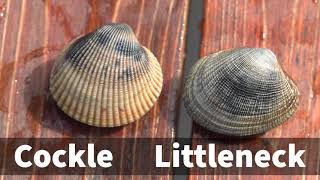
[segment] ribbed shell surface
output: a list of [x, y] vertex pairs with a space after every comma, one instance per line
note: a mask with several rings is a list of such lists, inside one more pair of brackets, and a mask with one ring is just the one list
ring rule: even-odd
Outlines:
[[140, 45], [131, 28], [125, 24], [114, 24], [105, 25], [95, 31], [80, 37], [71, 42], [61, 53], [56, 60], [50, 79], [50, 91], [57, 104], [66, 114], [75, 119], [86, 124], [102, 127], [111, 127], [124, 125], [139, 119], [150, 110], [159, 96], [162, 88], [163, 81], [161, 67], [154, 55], [146, 48]]
[[294, 113], [297, 108], [299, 99], [299, 93], [297, 88], [293, 82], [283, 71], [277, 61], [276, 57], [271, 50], [262, 48], [241, 48], [237, 49], [231, 49], [208, 55], [199, 60], [193, 68], [191, 73], [187, 80], [184, 95], [184, 103], [187, 111], [194, 121], [206, 128], [217, 133], [236, 136], [242, 136], [253, 135], [262, 133], [279, 125], [290, 117]]

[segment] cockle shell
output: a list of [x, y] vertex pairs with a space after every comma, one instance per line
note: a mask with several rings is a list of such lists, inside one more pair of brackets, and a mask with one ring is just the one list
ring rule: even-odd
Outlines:
[[163, 79], [161, 67], [156, 58], [150, 50], [140, 45], [131, 28], [126, 24], [120, 24], [112, 23], [99, 28], [95, 31], [78, 38], [70, 43], [57, 58], [55, 65], [50, 78], [50, 91], [58, 106], [67, 114], [71, 117], [83, 123], [95, 126], [104, 127], [111, 127], [124, 125], [139, 119], [150, 110], [159, 96], [162, 88]]
[[297, 87], [293, 82], [284, 72], [278, 63], [275, 55], [271, 50], [263, 48], [241, 48], [237, 49], [231, 49], [209, 55], [200, 59], [192, 69], [192, 73], [187, 79], [184, 96], [184, 103], [187, 111], [194, 121], [206, 128], [212, 131], [222, 134], [236, 136], [243, 136], [260, 134], [279, 125], [289, 118], [294, 113], [297, 108], [299, 99], [299, 93]]

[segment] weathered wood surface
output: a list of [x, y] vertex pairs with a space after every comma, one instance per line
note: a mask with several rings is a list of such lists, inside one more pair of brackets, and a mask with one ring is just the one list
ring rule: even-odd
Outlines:
[[[159, 137], [174, 138], [175, 114], [177, 96], [180, 90], [181, 76], [184, 54], [184, 41], [188, 8], [188, 0], [107, 0], [103, 1], [97, 0], [45, 0], [41, 1], [17, 0], [0, 0], [0, 13], [4, 13], [0, 18], [0, 129], [0, 137], [9, 137], [13, 138], [24, 137], [45, 137], [49, 138], [72, 137]], [[79, 123], [66, 116], [63, 112], [58, 109], [50, 97], [48, 90], [48, 84], [49, 74], [55, 58], [61, 49], [72, 39], [80, 35], [91, 31], [107, 22], [125, 22], [132, 27], [141, 43], [152, 51], [160, 62], [164, 71], [164, 86], [159, 100], [149, 113], [137, 122], [120, 128], [94, 128]], [[93, 178], [93, 176], [74, 176], [73, 179], [81, 179]], [[47, 177], [22, 176], [10, 178], [49, 178]], [[57, 176], [62, 179], [69, 179], [72, 177]], [[97, 176], [95, 178], [107, 179], [107, 177]], [[162, 176], [166, 179], [170, 176]], [[4, 179], [9, 178], [3, 175]], [[135, 175], [135, 179], [140, 177]]]
[[[180, 89], [184, 49], [185, 26], [187, 14], [188, 0], [142, 0], [138, 1], [116, 0], [107, 1], [91, 0], [64, 1], [56, 0], [38, 1], [0, 0], [0, 129], [0, 137], [167, 137], [174, 138], [176, 100]], [[86, 126], [74, 121], [58, 110], [50, 98], [48, 91], [48, 77], [55, 57], [64, 45], [72, 39], [80, 35], [93, 30], [104, 23], [111, 22], [125, 22], [132, 26], [141, 43], [151, 49], [158, 58], [164, 70], [164, 89], [157, 104], [146, 116], [139, 121], [122, 128], [105, 129]], [[296, 82], [301, 94], [300, 105], [296, 114], [281, 126], [270, 131], [259, 137], [320, 137], [320, 110], [320, 33], [320, 4], [315, 0], [217, 0], [206, 0], [204, 8], [203, 35], [201, 55], [227, 48], [247, 46], [254, 47], [268, 47], [276, 53], [279, 61], [285, 70]], [[262, 179], [258, 176], [201, 176], [191, 175], [189, 179], [224, 179]], [[193, 137], [213, 137], [218, 136], [196, 125], [193, 132]], [[58, 176], [58, 179], [90, 179], [94, 176]], [[36, 178], [45, 179], [49, 176], [10, 176], [11, 179], [26, 178]], [[288, 176], [264, 176], [265, 179], [284, 178], [292, 178]], [[303, 176], [295, 176], [294, 179], [301, 179]], [[95, 176], [100, 180], [107, 177]], [[308, 176], [307, 179], [318, 178]], [[9, 176], [2, 176], [6, 180]]]
[[[301, 94], [299, 107], [295, 115], [282, 125], [272, 130], [257, 138], [268, 137], [285, 137], [289, 138], [294, 137], [298, 138], [320, 137], [320, 49], [320, 4], [315, 0], [255, 0], [205, 0], [201, 50], [201, 56], [224, 49], [236, 47], [266, 47], [275, 52], [279, 61], [283, 68], [293, 79], [296, 83], [299, 89]], [[213, 176], [214, 171], [208, 169], [207, 176], [201, 176], [191, 175], [190, 179], [194, 180], [207, 179], [295, 179], [317, 179], [317, 176], [258, 176], [226, 175], [222, 176], [218, 175]], [[201, 127], [194, 124], [193, 133], [193, 138], [214, 137], [220, 136], [207, 131]], [[195, 174], [197, 173], [194, 168], [191, 172]]]

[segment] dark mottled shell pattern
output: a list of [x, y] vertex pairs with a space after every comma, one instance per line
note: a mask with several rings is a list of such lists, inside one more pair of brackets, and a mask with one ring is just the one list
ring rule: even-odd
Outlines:
[[140, 45], [131, 28], [125, 24], [112, 23], [99, 28], [95, 31], [80, 37], [70, 43], [62, 52], [56, 60], [55, 66], [50, 77], [50, 92], [60, 108], [68, 115], [77, 120], [90, 125], [104, 127], [112, 127], [127, 124], [141, 118], [144, 114], [148, 112], [159, 96], [162, 88], [162, 73], [160, 65], [154, 55], [146, 48]]
[[212, 131], [222, 134], [237, 136], [242, 136], [253, 135], [262, 133], [279, 125], [289, 118], [293, 114], [297, 108], [299, 99], [299, 93], [297, 87], [293, 82], [284, 72], [278, 63], [275, 55], [271, 50], [263, 48], [240, 48], [238, 49], [231, 49], [208, 55], [200, 59], [193, 68], [191, 74], [188, 78], [186, 84], [184, 98], [185, 106], [189, 114], [196, 122]]

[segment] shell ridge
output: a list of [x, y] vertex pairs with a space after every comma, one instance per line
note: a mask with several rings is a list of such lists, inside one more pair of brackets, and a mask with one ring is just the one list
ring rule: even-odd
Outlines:
[[147, 48], [146, 51], [148, 51], [148, 55], [152, 57], [150, 58], [152, 63], [150, 64], [152, 64], [152, 68], [155, 69], [156, 74], [154, 79], [150, 77], [151, 82], [153, 85], [153, 86], [158, 88], [157, 90], [154, 87], [153, 89], [153, 93], [156, 97], [159, 93], [160, 92], [155, 92], [155, 91], [159, 91], [159, 90], [159, 86], [161, 90], [163, 79], [163, 77], [161, 68], [161, 64], [157, 61], [155, 55], [154, 57], [152, 53], [151, 55], [151, 53]]
[[149, 50], [141, 45], [131, 29], [128, 25], [118, 24], [112, 24], [101, 27], [90, 33], [80, 37], [69, 43], [65, 51], [61, 52], [56, 63], [58, 65], [56, 71], [53, 70], [50, 77], [50, 91], [58, 105], [63, 111], [71, 117], [79, 121], [90, 125], [108, 127], [124, 125], [140, 118], [147, 113], [154, 104], [160, 94], [162, 86], [162, 74], [161, 67], [157, 60]]
[[[113, 68], [115, 65], [115, 61], [113, 62], [111, 62], [111, 66], [109, 70], [110, 74], [109, 79], [109, 85], [107, 85], [111, 87], [108, 88], [108, 94], [107, 99], [109, 100], [108, 105], [107, 107], [109, 116], [108, 117], [108, 124], [111, 126], [115, 126], [113, 125], [119, 124], [118, 120], [117, 112], [112, 111], [118, 106], [115, 106], [114, 98], [115, 88], [115, 84], [117, 83], [114, 83], [117, 77], [115, 76], [119, 75], [114, 71], [117, 69]], [[113, 42], [119, 39], [121, 34], [118, 29], [115, 29], [115, 35], [110, 48], [113, 50], [116, 46], [116, 42]], [[115, 51], [111, 51], [112, 58], [113, 57], [117, 57], [115, 53], [117, 52]], [[110, 85], [110, 83], [112, 83], [111, 86]]]
[[[63, 81], [58, 85], [57, 95], [59, 96], [64, 95], [60, 93], [63, 93], [63, 89], [60, 88], [63, 87], [63, 84], [68, 84], [70, 80], [71, 79], [72, 79], [75, 72], [69, 71], [68, 72], [69, 67], [70, 69], [71, 63], [69, 63], [69, 62], [65, 60], [62, 64], [63, 67], [64, 65], [64, 69], [66, 72], [66, 74], [62, 73], [57, 73], [60, 74], [61, 74], [61, 76], [57, 78], [61, 78], [63, 79], [59, 81]], [[65, 78], [65, 77], [69, 77], [70, 78]], [[70, 47], [66, 48], [69, 49], [69, 48]], [[62, 55], [65, 56], [65, 54]]]
[[[73, 66], [75, 74], [79, 76], [77, 80], [72, 83], [68, 83], [71, 84], [76, 85], [80, 90], [75, 93], [71, 93], [71, 95], [73, 98], [78, 96], [75, 95], [81, 95], [81, 90], [83, 87], [87, 87], [88, 84], [86, 83], [90, 77], [88, 74], [94, 68], [95, 64], [93, 63], [92, 65], [92, 62], [90, 67], [89, 65], [89, 69], [82, 68], [78, 69], [77, 69]], [[87, 67], [89, 63], [85, 58], [86, 57], [90, 54], [94, 54], [93, 58], [95, 58], [96, 54], [95, 52], [95, 48], [88, 48], [88, 49], [81, 57], [77, 57], [80, 58], [79, 63], [76, 67], [83, 67], [83, 66]], [[76, 101], [74, 101], [74, 104], [78, 104], [80, 100], [78, 97]], [[75, 110], [74, 114], [76, 112], [76, 108]], [[78, 85], [82, 84], [81, 85], [81, 86]], [[98, 37], [93, 37], [96, 38]]]
[[[125, 81], [129, 84], [132, 84], [133, 90], [133, 94], [129, 95], [130, 96], [135, 97], [135, 100], [127, 102], [134, 105], [136, 110], [137, 116], [141, 116], [145, 110], [143, 108], [143, 103], [141, 100], [141, 96], [139, 92], [143, 89], [142, 88], [137, 80], [138, 80], [141, 78], [140, 73], [141, 66], [139, 60], [138, 62], [133, 59], [133, 56], [130, 56], [124, 55], [125, 59], [127, 59], [126, 63], [127, 62], [129, 62], [129, 67], [131, 67], [131, 69], [135, 67], [136, 69], [137, 70], [133, 71], [129, 69], [123, 68], [122, 74], [121, 76], [125, 78], [124, 81]], [[133, 49], [134, 44], [132, 43], [127, 43], [124, 47], [125, 50], [128, 51], [128, 49]], [[123, 74], [130, 70], [130, 74]], [[137, 103], [132, 103], [135, 102]]]
[[[242, 96], [242, 94], [248, 94], [246, 95], [252, 94], [256, 94], [257, 91], [258, 93], [258, 89], [257, 89], [254, 91], [248, 91], [246, 90], [250, 88], [243, 88], [235, 86], [236, 90], [236, 92], [237, 92], [241, 93], [237, 95], [240, 96]], [[209, 88], [210, 90], [210, 87], [207, 87], [211, 85], [210, 83], [206, 84], [205, 83], [204, 87], [201, 88]], [[232, 84], [234, 83], [230, 82], [230, 79], [224, 79], [228, 81], [228, 84]], [[210, 94], [205, 94], [206, 97], [210, 97]], [[256, 97], [255, 101], [257, 101], [259, 97]], [[254, 87], [251, 84], [247, 86], [251, 87], [249, 86]], [[207, 101], [211, 100], [211, 98], [208, 98]], [[218, 82], [217, 80], [213, 80], [214, 82]], [[215, 101], [211, 101], [213, 104], [214, 102]], [[204, 71], [203, 69], [202, 73]], [[226, 71], [227, 73], [229, 72], [227, 71]], [[242, 83], [238, 84], [241, 85], [241, 84]], [[206, 93], [205, 90], [204, 93]], [[273, 93], [275, 92], [270, 92]], [[267, 93], [266, 96], [268, 95]], [[204, 76], [203, 74], [202, 76]], [[231, 76], [230, 74], [229, 76]], [[229, 88], [228, 86], [227, 88]], [[261, 90], [260, 88], [259, 90]], [[244, 97], [246, 97], [245, 95]], [[209, 103], [210, 106], [210, 102]], [[246, 82], [245, 83], [246, 85]]]
[[[197, 101], [199, 101], [199, 102], [203, 101], [203, 99]], [[201, 96], [203, 97], [208, 97], [206, 96]], [[225, 114], [230, 115], [230, 113], [226, 114], [228, 113]], [[262, 116], [266, 114], [262, 114], [261, 116]], [[245, 116], [243, 117], [247, 117], [249, 116]], [[222, 109], [221, 112], [223, 112]], [[196, 97], [195, 99], [197, 99]], [[205, 99], [207, 98], [203, 98]], [[199, 81], [199, 80], [198, 79], [198, 81]], [[199, 97], [200, 97], [200, 96], [199, 95]], [[201, 105], [201, 104], [200, 103], [200, 105]], [[217, 105], [217, 107], [218, 107], [218, 106]]]
[[[145, 113], [149, 108], [147, 104], [146, 105], [145, 97], [146, 89], [150, 88], [147, 85], [146, 87], [146, 75], [148, 78], [148, 72], [146, 72], [146, 66], [145, 62], [144, 64], [141, 60], [137, 62], [137, 69], [134, 73], [134, 74], [137, 79], [141, 79], [142, 80], [137, 83], [138, 92], [137, 90], [139, 101], [141, 104], [141, 110], [140, 115], [144, 115], [144, 111]], [[131, 62], [135, 61], [134, 60], [132, 57]], [[143, 73], [145, 76], [142, 76]], [[148, 62], [150, 63], [149, 59]], [[147, 98], [149, 98], [148, 96]]]
[[[141, 88], [139, 85], [141, 84], [137, 83], [137, 81], [140, 77], [139, 75], [140, 67], [140, 61], [136, 62], [131, 56], [126, 62], [130, 62], [128, 63], [131, 68], [135, 67], [138, 69], [134, 71], [133, 71], [131, 75], [133, 77], [131, 78], [128, 76], [124, 75], [125, 78], [129, 78], [125, 80], [128, 84], [132, 84], [132, 86], [134, 89], [133, 94], [129, 95], [131, 97], [136, 97], [136, 99], [131, 99], [134, 100], [130, 102], [130, 100], [128, 103], [135, 105], [136, 112], [138, 116], [141, 116], [142, 112], [140, 102], [141, 104], [141, 99], [139, 95], [139, 88], [141, 92]], [[131, 43], [130, 45], [132, 45]], [[136, 103], [133, 103], [134, 102]]]
[[[77, 58], [81, 58], [77, 61], [80, 63], [75, 66], [70, 63], [69, 64], [73, 69], [73, 73], [72, 77], [78, 75], [78, 77], [75, 82], [75, 83], [68, 82], [68, 84], [72, 86], [72, 87], [76, 85], [81, 85], [81, 89], [87, 89], [89, 85], [88, 80], [89, 76], [88, 75], [94, 66], [94, 64], [90, 66], [88, 70], [84, 69], [85, 68], [80, 68], [80, 70], [75, 69], [75, 67], [78, 67], [87, 66], [88, 62], [86, 62], [85, 57], [86, 57], [90, 54], [92, 54], [95, 50], [95, 48], [86, 48], [88, 49], [81, 57], [77, 56]], [[78, 113], [80, 114], [79, 117], [85, 117], [87, 118], [82, 118], [81, 121], [86, 122], [88, 119], [88, 115], [84, 116], [84, 111], [86, 111], [85, 107], [85, 103], [78, 103], [81, 102], [85, 102], [87, 98], [86, 96], [81, 96], [81, 94], [82, 94], [80, 90], [75, 93], [71, 93], [71, 96], [70, 93], [71, 88], [67, 88], [69, 89], [68, 93], [69, 97], [73, 97], [73, 99], [75, 99], [71, 105], [71, 107], [73, 106], [77, 106], [77, 110], [76, 108], [73, 112], [66, 110], [68, 114], [72, 116]], [[79, 98], [75, 98], [77, 94], [81, 97]], [[88, 44], [92, 44], [91, 42]], [[80, 112], [78, 110], [81, 109]], [[76, 87], [72, 88], [75, 89]], [[69, 82], [71, 78], [70, 77]], [[82, 104], [81, 105], [81, 106], [78, 105]], [[98, 37], [93, 37], [96, 38]]]
[[[108, 68], [108, 72], [111, 74], [116, 74], [112, 72], [115, 70], [113, 67], [116, 67], [118, 60], [119, 62], [118, 58], [114, 58], [116, 59], [113, 61], [109, 59]], [[110, 126], [114, 126], [118, 124], [114, 122], [116, 116], [113, 112], [111, 116], [111, 118], [108, 118], [104, 121], [108, 123], [106, 125]], [[111, 52], [111, 57], [116, 57], [115, 51], [112, 49], [115, 49], [115, 43], [112, 41], [113, 42], [108, 49], [107, 52]], [[114, 35], [110, 38], [114, 40], [119, 38], [120, 34], [118, 30], [117, 29], [113, 29], [114, 32], [112, 34]], [[109, 94], [110, 96], [109, 92], [107, 95], [108, 95], [107, 99], [108, 101], [109, 97], [113, 100], [114, 97], [110, 97]], [[111, 76], [109, 76], [109, 78], [108, 85], [111, 81], [112, 82], [115, 80], [111, 80], [110, 82]], [[105, 83], [103, 89], [108, 84], [106, 83]], [[113, 104], [112, 103], [112, 108], [116, 107]], [[109, 106], [103, 106], [107, 108]], [[103, 124], [101, 120], [100, 123], [101, 124]], [[121, 65], [121, 60], [120, 62], [120, 67]], [[109, 89], [111, 88], [107, 88], [105, 89]], [[108, 102], [105, 103], [108, 104]], [[109, 113], [111, 113], [110, 110]], [[107, 72], [106, 74], [108, 74]]]
[[[121, 53], [119, 59], [124, 59], [122, 60], [120, 62], [120, 68], [118, 72], [118, 76], [116, 78], [119, 88], [123, 87], [122, 85], [124, 84], [123, 81], [120, 80], [120, 78], [125, 68], [128, 67], [126, 68], [130, 67], [130, 65], [128, 66], [127, 67], [128, 59], [124, 58], [122, 54]], [[128, 124], [128, 123], [123, 116], [126, 116], [125, 111], [123, 111], [121, 106], [123, 102], [123, 106], [124, 106], [124, 102], [123, 96], [118, 96], [117, 98], [120, 103], [116, 106], [118, 113], [119, 111], [119, 116], [120, 124]], [[127, 82], [126, 79], [128, 77], [124, 76], [121, 78], [124, 78], [124, 82]], [[126, 33], [124, 39], [128, 39], [129, 38], [127, 34]], [[122, 40], [119, 37], [119, 41], [117, 43]], [[123, 89], [120, 90], [123, 92]], [[127, 48], [127, 46], [124, 47]]]
[[[106, 53], [105, 53], [108, 49], [108, 47], [104, 48], [102, 48], [96, 56], [97, 60], [96, 61], [97, 64], [103, 64], [101, 67], [101, 65], [95, 68], [97, 71], [96, 70], [96, 75], [93, 75], [97, 78], [93, 78], [94, 83], [93, 86], [95, 89], [93, 88], [91, 93], [96, 93], [95, 96], [96, 101], [91, 101], [91, 108], [89, 112], [91, 112], [92, 116], [92, 122], [88, 122], [89, 124], [93, 124], [96, 125], [101, 123], [101, 111], [102, 105], [101, 107], [102, 95], [102, 89], [103, 83], [101, 83], [101, 79], [103, 75], [103, 71], [105, 67], [105, 63], [109, 60], [105, 59]], [[100, 41], [107, 41], [105, 40], [109, 38], [109, 36], [107, 36], [108, 31], [104, 31], [103, 30], [102, 35], [97, 37], [103, 39]]]
[[[93, 123], [92, 116], [92, 111], [89, 106], [89, 104], [92, 108], [92, 103], [90, 103], [90, 99], [94, 99], [96, 97], [90, 97], [94, 90], [93, 86], [90, 85], [96, 81], [92, 82], [92, 76], [94, 76], [97, 72], [93, 70], [95, 69], [96, 65], [99, 61], [98, 60], [91, 62], [90, 61], [90, 66], [84, 65], [86, 68], [82, 69], [82, 71], [80, 79], [82, 86], [80, 90], [79, 91], [80, 97], [82, 98], [77, 98], [74, 102], [79, 105], [76, 111], [80, 111], [80, 117], [82, 117], [81, 121], [86, 123], [91, 124]], [[97, 47], [93, 46], [95, 45], [93, 44], [89, 51], [87, 51], [88, 54], [92, 54], [91, 58], [94, 59], [102, 53], [98, 51], [97, 52]], [[84, 62], [86, 61], [84, 58], [83, 63], [89, 64], [89, 62]], [[92, 39], [96, 40], [94, 39], [100, 38], [96, 36]], [[86, 95], [81, 95], [84, 92], [86, 92]], [[93, 41], [90, 42], [93, 43]]]
[[[124, 103], [128, 105], [128, 112], [126, 113], [130, 112], [131, 114], [131, 118], [133, 119], [128, 119], [129, 122], [134, 120], [138, 118], [139, 116], [139, 114], [137, 114], [138, 110], [138, 108], [134, 102], [135, 102], [134, 95], [132, 94], [135, 90], [135, 87], [133, 83], [132, 83], [134, 79], [134, 75], [132, 74], [131, 73], [131, 80], [129, 80], [130, 77], [129, 77], [125, 75], [122, 77], [124, 78], [122, 82], [127, 85], [123, 86], [126, 87], [126, 91], [125, 92], [126, 96], [125, 96], [126, 98], [124, 102]], [[133, 67], [133, 62], [129, 60], [130, 61], [124, 61], [124, 62], [123, 66], [128, 67]], [[133, 91], [128, 91], [131, 89]], [[122, 69], [124, 69], [123, 67]]]
[[[91, 41], [87, 43], [95, 48], [85, 48], [88, 49], [81, 57], [78, 56], [77, 58], [81, 58], [78, 62], [80, 63], [75, 66], [71, 66], [75, 75], [78, 75], [78, 79], [73, 83], [69, 82], [69, 83], [78, 87], [73, 89], [80, 89], [74, 93], [71, 93], [70, 97], [74, 98], [73, 103], [70, 106], [72, 107], [78, 105], [71, 113], [71, 109], [68, 113], [72, 116], [77, 116], [82, 117], [81, 121], [86, 122], [89, 120], [88, 114], [84, 116], [84, 111], [86, 111], [85, 103], [78, 103], [81, 102], [85, 102], [87, 99], [87, 97], [82, 95], [83, 90], [88, 91], [88, 86], [91, 84], [87, 82], [89, 81], [90, 76], [87, 74], [90, 73], [95, 66], [96, 61], [88, 67], [89, 62], [85, 60], [85, 57], [88, 57], [89, 54], [94, 54], [93, 58], [94, 57], [96, 56], [95, 49], [97, 48], [93, 46], [92, 41]], [[75, 69], [75, 67], [82, 67], [84, 66], [90, 68], [88, 69], [84, 68], [80, 68], [79, 70]], [[98, 37], [93, 36], [94, 39]], [[81, 98], [75, 98], [76, 97], [80, 96], [79, 97]], [[79, 112], [79, 115], [75, 115], [78, 114]]]
[[[62, 98], [57, 98], [60, 96], [64, 96], [62, 95], [65, 94], [70, 91], [70, 85], [69, 87], [70, 83], [66, 87], [67, 91], [63, 91], [64, 90], [60, 87], [63, 87], [64, 84], [68, 84], [68, 82], [69, 82], [74, 78], [74, 74], [78, 73], [76, 72], [78, 71], [70, 71], [70, 68], [74, 68], [73, 67], [70, 63], [66, 62], [64, 62], [65, 66], [69, 66], [69, 68], [66, 68], [64, 69], [68, 72], [66, 76], [70, 78], [64, 78], [62, 83], [60, 85], [58, 90], [62, 91], [59, 93], [59, 91], [55, 91], [57, 92], [52, 94], [55, 94], [55, 96], [59, 96], [58, 97], [54, 98], [59, 100], [58, 103], [59, 104], [62, 106], [62, 110], [66, 112], [68, 112], [68, 108], [65, 104], [66, 99], [65, 98], [65, 97], [61, 99]], [[70, 115], [70, 113], [66, 113], [69, 115]], [[72, 74], [70, 75], [68, 76], [68, 74]], [[62, 55], [65, 56], [65, 54]], [[63, 95], [65, 96], [67, 96], [67, 95]], [[67, 49], [69, 49], [68, 47]], [[69, 69], [69, 72], [68, 70]]]
[[233, 49], [211, 54], [201, 59], [196, 64], [186, 82], [185, 92], [184, 97], [185, 105], [190, 115], [197, 123], [208, 128], [213, 131], [231, 135], [245, 135], [258, 134], [281, 124], [291, 116], [297, 108], [298, 102], [297, 94], [299, 94], [295, 84], [290, 81], [290, 77], [286, 76], [277, 61], [275, 56], [270, 50], [256, 48], [254, 49]]
[[[155, 74], [153, 79], [152, 76], [148, 76], [148, 82], [146, 83], [153, 85], [151, 86], [153, 87], [148, 89], [148, 94], [150, 98], [151, 101], [154, 101], [160, 95], [162, 87], [162, 80], [163, 82], [162, 72], [159, 72], [159, 67], [161, 71], [160, 65], [161, 67], [160, 63], [157, 62], [159, 61], [156, 61], [154, 56], [152, 54], [148, 53], [148, 56], [152, 56], [150, 58], [151, 68], [154, 69], [155, 69], [156, 75]], [[149, 105], [152, 106], [152, 104]]]
[[[149, 74], [151, 68], [156, 70], [153, 70], [157, 72], [157, 74], [152, 79], [150, 75], [148, 75], [143, 77], [144, 79], [144, 81], [143, 81], [148, 88], [145, 88], [145, 93], [143, 93], [144, 97], [148, 96], [149, 97], [144, 99], [149, 101], [148, 103], [146, 100], [147, 106], [149, 109], [154, 105], [150, 102], [153, 102], [156, 97], [158, 97], [160, 93], [159, 87], [159, 82], [157, 81], [161, 81], [162, 84], [162, 77], [158, 75], [159, 71], [158, 73], [159, 69], [158, 70], [157, 66], [160, 67], [160, 65], [155, 59], [154, 55], [150, 53], [148, 49], [145, 48], [146, 54], [146, 55], [148, 58], [148, 62], [149, 62], [145, 68], [144, 68], [142, 73], [147, 74]], [[161, 86], [160, 88], [161, 90]]]
[[[118, 81], [120, 85], [122, 93], [125, 94], [125, 95], [121, 97], [119, 95], [119, 102], [120, 102], [119, 106], [120, 112], [122, 112], [123, 113], [119, 115], [123, 116], [121, 118], [123, 124], [128, 124], [132, 119], [131, 120], [132, 116], [130, 115], [131, 113], [131, 104], [129, 104], [127, 98], [128, 100], [128, 89], [125, 82], [127, 82], [127, 77], [125, 76], [123, 76], [123, 81]], [[128, 65], [128, 61], [120, 61], [120, 69], [123, 69], [123, 67], [128, 67], [131, 65]], [[123, 121], [123, 120], [127, 119], [127, 121]], [[124, 107], [127, 106], [127, 108]], [[121, 76], [120, 74], [119, 76]]]
[[[110, 83], [112, 83], [113, 79], [112, 79], [114, 75], [112, 75], [114, 65], [112, 60], [110, 60], [110, 57], [115, 57], [115, 51], [112, 50], [115, 48], [115, 45], [112, 40], [111, 42], [112, 42], [106, 51], [111, 52], [109, 56], [107, 55], [106, 54], [106, 58], [108, 61], [108, 65], [106, 70], [105, 71], [105, 75], [107, 82], [104, 83], [104, 85], [103, 90], [104, 88], [103, 95], [104, 99], [103, 103], [103, 107], [105, 107], [106, 108], [104, 113], [106, 114], [106, 118], [105, 121], [107, 126], [114, 126], [114, 116], [112, 112], [113, 105], [112, 102], [113, 99], [112, 98], [113, 88], [105, 88], [105, 86], [110, 86]], [[112, 29], [112, 36], [109, 38], [113, 40], [116, 39], [119, 35], [117, 29]], [[104, 125], [104, 124], [100, 122], [103, 121], [102, 119], [99, 123]]]

